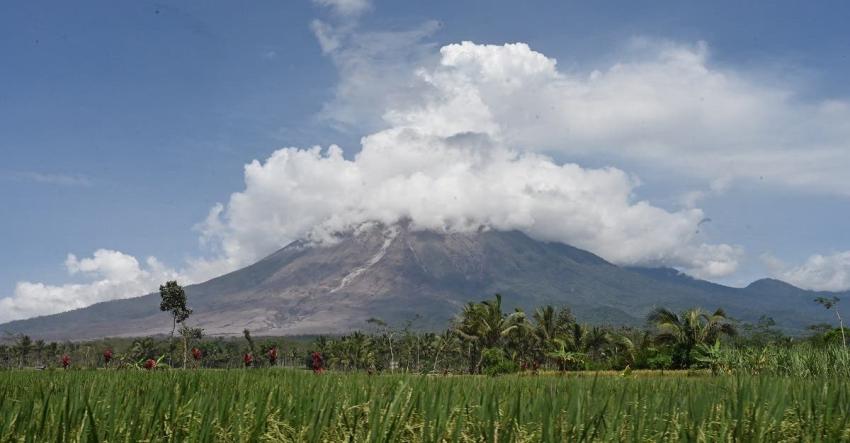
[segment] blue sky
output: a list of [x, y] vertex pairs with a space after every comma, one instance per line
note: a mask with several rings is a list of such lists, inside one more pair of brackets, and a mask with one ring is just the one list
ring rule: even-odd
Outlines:
[[[4, 5], [0, 18], [0, 194], [4, 209], [0, 224], [0, 298], [32, 296], [34, 305], [17, 317], [79, 305], [55, 299], [76, 296], [63, 285], [110, 278], [92, 254], [103, 248], [143, 261], [153, 255], [168, 271], [145, 270], [133, 290], [156, 276], [186, 274], [187, 260], [223, 256], [231, 268], [267, 250], [262, 248], [234, 256], [232, 243], [244, 237], [214, 232], [213, 247], [199, 247], [209, 210], [223, 202], [226, 222], [239, 214], [228, 205], [231, 193], [246, 190], [244, 164], [264, 161], [278, 148], [340, 145], [349, 161], [361, 149], [360, 138], [386, 128], [382, 106], [404, 107], [345, 90], [345, 85], [407, 85], [403, 72], [436, 65], [440, 47], [463, 41], [496, 45], [521, 42], [556, 62], [561, 73], [588, 74], [673, 44], [698, 54], [704, 43], [708, 67], [743, 81], [730, 91], [755, 88], [754, 98], [790, 94], [777, 102], [788, 108], [783, 116], [808, 116], [812, 107], [840, 104], [828, 114], [841, 123], [850, 91], [850, 33], [845, 24], [850, 8], [845, 2], [746, 4], [739, 2], [653, 2], [651, 7], [630, 2], [605, 3], [477, 1], [464, 2], [310, 1], [254, 2], [249, 9], [226, 2], [182, 2], [178, 5], [149, 2], [20, 2]], [[616, 167], [641, 179], [631, 195], [669, 212], [682, 211], [684, 194], [702, 192], [696, 205], [710, 221], [699, 225], [702, 243], [733, 245], [741, 250], [734, 271], [705, 277], [739, 286], [759, 276], [774, 275], [804, 286], [833, 289], [850, 287], [848, 258], [842, 254], [850, 248], [848, 195], [839, 176], [825, 179], [822, 187], [809, 175], [787, 180], [772, 176], [713, 177], [714, 170], [690, 175], [685, 163], [656, 162], [656, 153], [624, 156], [612, 148], [563, 150], [551, 147], [538, 149], [558, 163], [575, 162], [585, 168]], [[823, 137], [836, 169], [850, 163], [839, 133]], [[335, 50], [319, 44], [315, 19], [328, 26], [343, 45]], [[40, 282], [57, 289], [44, 299], [15, 287], [18, 282]], [[674, 258], [614, 257], [617, 262], [679, 265]], [[291, 230], [267, 237], [269, 249], [302, 231]], [[406, 90], [399, 93], [399, 103], [418, 102], [419, 93]], [[363, 65], [351, 64], [371, 44], [375, 45]], [[547, 240], [559, 235], [544, 227], [534, 231]], [[664, 152], [663, 156], [690, 156], [695, 151]], [[350, 2], [363, 8], [354, 12], [338, 9]], [[798, 130], [816, 132], [822, 126], [813, 123]], [[740, 138], [768, 137], [753, 131]], [[289, 217], [283, 207], [272, 216]], [[244, 230], [230, 223], [227, 233]], [[739, 127], [730, 127], [729, 140]]]

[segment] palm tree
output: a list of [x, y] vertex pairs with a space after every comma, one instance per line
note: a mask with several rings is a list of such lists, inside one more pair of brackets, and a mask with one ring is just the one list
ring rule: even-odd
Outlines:
[[[618, 331], [609, 331], [608, 336], [609, 334], [610, 341], [607, 347], [611, 356], [608, 356], [613, 359], [618, 359], [627, 366], [631, 366], [635, 363], [638, 347], [633, 339], [630, 335], [634, 336], [633, 332], [629, 330], [622, 330]], [[641, 339], [638, 335], [637, 340]]]
[[531, 331], [535, 341], [533, 352], [538, 356], [549, 357], [549, 353], [556, 349], [557, 345], [554, 341], [559, 331], [557, 318], [555, 310], [550, 304], [541, 308], [536, 309], [532, 316], [534, 321], [534, 325]]
[[536, 341], [537, 353], [549, 358], [553, 358], [558, 361], [559, 368], [563, 367], [563, 360], [564, 352], [576, 354], [582, 354], [582, 361], [589, 356], [597, 356], [604, 355], [605, 348], [612, 342], [612, 337], [605, 329], [598, 327], [589, 327], [578, 324], [568, 308], [563, 308], [556, 312], [551, 305], [536, 309], [532, 316], [534, 323], [532, 331]]
[[648, 316], [648, 320], [655, 325], [658, 330], [656, 341], [663, 344], [672, 345], [677, 352], [681, 367], [685, 368], [690, 367], [694, 359], [694, 351], [698, 345], [716, 342], [723, 335], [732, 336], [736, 335], [736, 329], [728, 320], [725, 313], [722, 309], [717, 309], [712, 315], [699, 308], [695, 308], [687, 310], [678, 315], [671, 311], [664, 308], [657, 308]]
[[361, 332], [357, 331], [347, 338], [347, 351], [349, 356], [349, 360], [354, 369], [364, 369], [374, 364], [374, 353], [372, 349], [372, 342], [370, 338]]
[[554, 307], [547, 305], [546, 306], [536, 309], [532, 316], [534, 323], [533, 332], [540, 342], [548, 346], [551, 343], [557, 332], [556, 315]]
[[329, 365], [340, 368], [344, 370], [353, 370], [362, 369], [370, 367], [374, 364], [374, 352], [372, 340], [366, 335], [358, 331], [344, 337], [337, 341], [331, 341], [327, 343], [326, 360]]
[[546, 353], [547, 356], [554, 359], [560, 371], [565, 371], [569, 369], [581, 369], [585, 366], [586, 354], [579, 352], [569, 350], [569, 344], [563, 339], [556, 338], [552, 340], [556, 346], [556, 350]]
[[583, 326], [581, 335], [576, 347], [595, 359], [599, 359], [607, 356], [606, 352], [613, 341], [612, 336], [607, 330], [599, 326]]
[[[472, 371], [479, 372], [481, 363], [481, 350], [494, 347], [500, 347], [505, 337], [525, 326], [525, 314], [519, 310], [506, 315], [502, 311], [502, 298], [500, 294], [496, 294], [494, 299], [476, 303], [470, 302], [464, 307], [459, 319], [458, 323], [454, 329], [459, 336], [470, 344], [470, 362]], [[479, 357], [476, 364], [471, 363], [474, 361], [472, 353], [473, 349]]]

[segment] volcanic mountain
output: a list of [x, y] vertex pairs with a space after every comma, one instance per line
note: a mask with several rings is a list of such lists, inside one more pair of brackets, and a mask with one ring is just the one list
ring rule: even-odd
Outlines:
[[[698, 306], [713, 310], [722, 306], [731, 317], [751, 322], [768, 315], [788, 331], [802, 331], [808, 324], [830, 321], [830, 313], [812, 301], [822, 293], [803, 290], [776, 280], [760, 280], [745, 288], [733, 288], [699, 280], [668, 268], [628, 268], [616, 266], [591, 253], [559, 243], [537, 241], [520, 232], [484, 230], [462, 233], [443, 233], [410, 229], [406, 223], [389, 226], [371, 225], [339, 237], [335, 242], [318, 245], [298, 240], [250, 266], [185, 289], [193, 312], [188, 324], [202, 326], [207, 334], [222, 335], [240, 334], [245, 327], [259, 335], [292, 335], [342, 333], [366, 327], [366, 320], [375, 317], [397, 325], [411, 320], [414, 329], [443, 329], [467, 302], [482, 300], [500, 292], [508, 309], [521, 308], [528, 310], [546, 304], [570, 307], [581, 322], [641, 325], [652, 308], [661, 306], [677, 310]], [[135, 298], [108, 301], [69, 312], [0, 324], [0, 332], [23, 333], [46, 339], [87, 339], [111, 336], [136, 336], [166, 333], [171, 329], [168, 315], [159, 311], [159, 294], [155, 293]]]

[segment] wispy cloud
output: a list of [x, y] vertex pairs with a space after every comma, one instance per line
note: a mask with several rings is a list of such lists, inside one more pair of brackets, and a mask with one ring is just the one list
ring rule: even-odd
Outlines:
[[94, 182], [90, 177], [80, 174], [56, 173], [49, 173], [30, 171], [19, 171], [15, 172], [9, 172], [2, 175], [9, 179], [19, 181], [26, 181], [41, 184], [71, 187], [88, 187], [92, 186]]
[[315, 4], [330, 8], [335, 13], [341, 16], [356, 17], [372, 7], [371, 0], [313, 0]]

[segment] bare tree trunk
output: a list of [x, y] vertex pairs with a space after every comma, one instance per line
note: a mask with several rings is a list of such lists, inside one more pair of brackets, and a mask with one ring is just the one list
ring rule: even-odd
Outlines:
[[420, 338], [417, 334], [417, 338], [416, 340], [417, 344], [416, 365], [416, 371], [419, 372], [421, 371], [420, 354], [420, 347], [421, 349], [420, 342]]
[[176, 316], [173, 316], [173, 324], [172, 329], [170, 334], [169, 349], [169, 366], [173, 367], [173, 352], [175, 347], [174, 342], [174, 333], [176, 329]]
[[443, 348], [438, 346], [434, 361], [433, 370], [435, 373], [437, 370], [440, 354]]
[[395, 365], [394, 355], [392, 343], [392, 338], [391, 334], [388, 338], [388, 340], [389, 348], [391, 356], [390, 365], [391, 373], [394, 373]]

